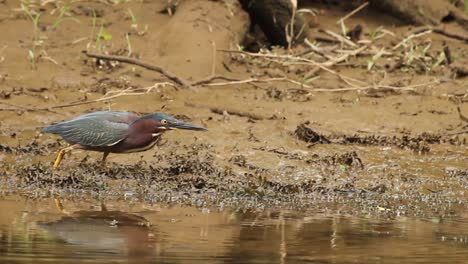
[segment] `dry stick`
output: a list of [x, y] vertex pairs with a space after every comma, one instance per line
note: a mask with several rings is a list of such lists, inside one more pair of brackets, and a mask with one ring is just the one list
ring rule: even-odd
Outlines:
[[222, 86], [227, 85], [242, 84], [254, 82], [264, 82], [277, 81], [281, 81], [286, 79], [284, 77], [280, 77], [278, 78], [260, 79], [256, 78], [252, 78], [241, 80], [237, 80], [221, 83], [214, 83], [206, 84], [209, 86]]
[[24, 106], [20, 106], [18, 105], [16, 109], [12, 108], [6, 108], [0, 109], [2, 111], [23, 111], [27, 112], [40, 111], [46, 111], [53, 112], [52, 109], [56, 109], [69, 107], [86, 104], [92, 103], [95, 101], [78, 101], [80, 102], [75, 102], [59, 105], [49, 107], [41, 108], [28, 108]]
[[392, 48], [392, 50], [396, 50], [397, 49], [401, 46], [403, 45], [410, 40], [414, 38], [417, 38], [430, 33], [433, 31], [431, 29], [427, 29], [424, 31], [419, 33], [411, 34], [401, 41], [396, 45]]
[[[309, 65], [311, 64], [315, 66], [318, 66], [318, 69], [323, 69], [332, 74], [336, 76], [341, 80], [347, 84], [354, 87], [360, 87], [359, 85], [369, 85], [367, 83], [342, 75], [337, 72], [325, 67], [323, 63], [318, 63], [312, 60], [310, 60], [303, 58], [305, 59], [300, 59], [304, 61], [305, 62], [296, 62], [293, 64], [298, 65]], [[266, 60], [285, 65], [284, 64], [284, 63], [280, 61], [274, 59], [266, 58]], [[361, 84], [357, 85], [353, 84], [352, 82], [360, 83]], [[333, 65], [337, 63], [332, 63], [329, 65]], [[317, 71], [313, 71], [314, 75]]]
[[334, 38], [338, 40], [339, 42], [344, 43], [352, 47], [356, 47], [357, 45], [357, 44], [350, 40], [345, 37], [342, 36], [332, 31], [323, 29], [319, 29], [318, 31], [326, 34], [329, 35]]
[[[18, 108], [15, 110], [25, 110], [25, 112], [28, 108], [23, 106], [10, 103], [6, 102], [1, 102], [0, 100], [0, 104], [2, 104], [13, 107]], [[9, 109], [11, 109], [10, 107]]]
[[346, 15], [338, 20], [336, 23], [337, 24], [341, 24], [345, 20], [349, 18], [364, 8], [370, 3], [368, 2], [366, 2], [364, 3]]
[[206, 84], [211, 82], [211, 81], [219, 79], [229, 81], [240, 81], [239, 79], [228, 77], [220, 75], [216, 75], [212, 76], [209, 76], [204, 79], [199, 80], [194, 82], [190, 85], [195, 86]]
[[413, 91], [416, 89], [415, 88], [427, 86], [431, 85], [440, 84], [440, 82], [438, 81], [435, 81], [426, 83], [420, 84], [418, 84], [400, 87], [393, 86], [387, 85], [383, 85], [379, 84], [361, 87], [348, 87], [344, 88], [328, 89], [313, 89], [313, 91], [318, 92], [334, 92], [355, 91], [359, 91], [375, 89], [380, 89], [378, 88], [384, 89], [407, 91]]
[[468, 134], [468, 130], [463, 130], [461, 131], [449, 133], [444, 134], [447, 136], [451, 136], [463, 134]]
[[256, 83], [261, 83], [277, 81], [284, 81], [292, 83], [305, 88], [313, 89], [313, 87], [285, 77], [280, 77], [276, 78], [271, 78], [263, 79], [253, 78], [242, 80], [238, 80], [226, 82], [212, 83], [206, 85], [211, 86], [218, 86], [233, 85], [237, 84]]
[[223, 108], [214, 107], [203, 105], [196, 104], [192, 103], [185, 103], [186, 106], [200, 108], [206, 108], [210, 110], [211, 112], [222, 115], [225, 113], [242, 117], [247, 117], [253, 120], [263, 120], [267, 118], [260, 115], [255, 114], [236, 110], [223, 107]]
[[454, 32], [450, 32], [445, 29], [442, 27], [437, 27], [423, 26], [421, 27], [417, 27], [410, 31], [411, 34], [416, 34], [427, 31], [431, 31], [435, 33], [443, 35], [447, 37], [459, 40], [466, 42], [468, 42], [468, 36], [464, 35], [461, 35]]
[[[95, 103], [99, 102], [106, 101], [117, 98], [117, 97], [126, 96], [140, 95], [148, 93], [152, 90], [161, 86], [170, 85], [168, 86], [173, 86], [173, 83], [164, 82], [162, 83], [157, 83], [152, 86], [143, 88], [132, 89], [131, 91], [144, 91], [142, 92], [130, 92], [129, 94], [130, 89], [126, 89], [122, 91], [116, 92], [111, 91], [107, 93], [102, 97], [94, 100], [73, 102], [64, 104], [41, 108], [27, 108], [23, 106], [14, 106], [20, 109], [10, 109], [12, 108], [0, 109], [0, 110], [11, 111], [52, 111], [52, 109], [57, 109], [71, 107], [75, 106]], [[114, 95], [108, 95], [113, 93], [117, 93]]]
[[192, 82], [191, 85], [192, 86], [196, 86], [208, 83], [216, 79], [222, 79], [230, 81], [237, 81], [237, 79], [232, 79], [234, 78], [227, 77], [220, 75], [216, 75], [216, 43], [213, 41], [211, 41], [212, 46], [213, 50], [212, 59], [212, 63], [211, 74], [207, 77], [203, 79], [196, 81]]
[[100, 59], [111, 60], [132, 64], [137, 65], [153, 71], [157, 71], [176, 83], [184, 87], [189, 88], [191, 87], [190, 83], [185, 80], [166, 70], [160, 67], [140, 60], [124, 56], [108, 55], [91, 53], [86, 51], [85, 54], [90, 57]]
[[211, 41], [212, 47], [213, 48], [212, 51], [212, 63], [211, 76], [215, 76], [216, 70], [216, 43], [213, 41]]
[[353, 84], [349, 81], [357, 82], [355, 83], [361, 83], [361, 85], [367, 85], [366, 83], [353, 78], [342, 75], [335, 71], [327, 67], [320, 63], [304, 58], [300, 57], [296, 57], [289, 55], [281, 55], [263, 54], [246, 52], [244, 51], [234, 50], [218, 49], [218, 51], [232, 53], [238, 53], [253, 57], [277, 58], [284, 59], [288, 59], [306, 62], [315, 66], [319, 67], [319, 68], [328, 72], [336, 76], [351, 86], [355, 86], [357, 87], [358, 86]]
[[346, 60], [349, 56], [355, 56], [359, 54], [363, 51], [368, 48], [368, 45], [365, 45], [357, 49], [350, 51], [342, 56], [328, 61], [329, 62], [321, 63], [325, 66], [330, 67], [336, 64]]
[[332, 59], [332, 57], [326, 54], [320, 50], [317, 46], [312, 43], [306, 38], [305, 37], [304, 42], [308, 47], [309, 45], [309, 49], [306, 50], [295, 55], [293, 56], [298, 57], [300, 57], [305, 55], [311, 52], [313, 52], [324, 58], [328, 59]]
[[[146, 94], [150, 92], [154, 89], [168, 85], [171, 86], [175, 86], [171, 83], [167, 82], [164, 82], [160, 83], [156, 83], [153, 85], [148, 87], [140, 88], [132, 88], [132, 87], [122, 90], [114, 91], [110, 91], [104, 95], [105, 96], [95, 100], [98, 101], [96, 102], [110, 100], [121, 96], [138, 95]], [[116, 95], [111, 95], [111, 94], [115, 94]]]
[[464, 35], [460, 35], [455, 33], [449, 32], [446, 30], [442, 28], [434, 28], [433, 30], [434, 32], [445, 36], [451, 38], [459, 40], [466, 42], [468, 42], [468, 36]]
[[26, 110], [24, 109], [8, 108], [0, 108], [0, 111], [10, 111], [14, 112], [23, 111], [29, 111], [27, 108]]
[[468, 117], [465, 117], [462, 113], [459, 105], [458, 107], [457, 105], [457, 109], [459, 116], [460, 119], [465, 122], [468, 122]]
[[[285, 34], [287, 39], [288, 45], [288, 51], [292, 50], [291, 49], [292, 44], [294, 35], [294, 22], [296, 14], [297, 6], [297, 1], [291, 1], [292, 5], [292, 14], [290, 23], [285, 25]], [[289, 29], [288, 31], [288, 27], [289, 25]]]
[[267, 119], [263, 117], [258, 115], [246, 112], [239, 111], [231, 109], [219, 108], [213, 107], [211, 107], [209, 108], [211, 112], [222, 115], [225, 113], [229, 114], [230, 115], [234, 115], [242, 117], [246, 117], [251, 119], [254, 120], [262, 120]]
[[[47, 108], [39, 109], [40, 110], [63, 108], [75, 106], [79, 105], [95, 103], [99, 102], [106, 101], [117, 98], [123, 96], [132, 96], [146, 94], [150, 92], [152, 90], [161, 86], [170, 85], [168, 86], [173, 86], [173, 83], [164, 82], [162, 83], [157, 83], [151, 86], [143, 88], [132, 89], [128, 88], [122, 91], [115, 92], [111, 91], [107, 93], [102, 97], [94, 100], [88, 101], [78, 102], [66, 104], [58, 105]], [[108, 94], [113, 94], [111, 93], [117, 93], [114, 95], [110, 95]], [[141, 92], [134, 92], [136, 91], [143, 91]], [[134, 91], [129, 93], [128, 91]]]
[[208, 84], [210, 86], [220, 86], [240, 84], [259, 82], [281, 81], [285, 81], [290, 82], [299, 86], [303, 88], [308, 88], [303, 90], [314, 92], [336, 92], [357, 91], [361, 91], [375, 89], [388, 89], [398, 91], [396, 90], [405, 91], [413, 91], [417, 88], [432, 85], [440, 84], [440, 81], [437, 80], [425, 83], [399, 87], [388, 85], [378, 84], [374, 85], [358, 86], [360, 87], [355, 86], [342, 88], [330, 89], [320, 89], [312, 87], [294, 80], [289, 79], [285, 77], [278, 78], [260, 79], [252, 78], [243, 80], [239, 80], [227, 82], [216, 83]]

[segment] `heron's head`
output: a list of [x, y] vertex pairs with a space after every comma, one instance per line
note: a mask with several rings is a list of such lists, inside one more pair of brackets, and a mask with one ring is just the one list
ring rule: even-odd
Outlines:
[[170, 130], [183, 129], [183, 130], [206, 131], [207, 129], [202, 127], [185, 122], [177, 119], [169, 115], [161, 113], [156, 113], [154, 114], [146, 115], [134, 121], [134, 122], [147, 121], [144, 123], [150, 125], [158, 132], [164, 132]]

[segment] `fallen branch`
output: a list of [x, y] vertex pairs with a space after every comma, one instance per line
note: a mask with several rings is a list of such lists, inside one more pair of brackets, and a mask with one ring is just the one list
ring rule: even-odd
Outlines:
[[336, 24], [340, 24], [344, 22], [344, 20], [348, 19], [349, 18], [360, 11], [361, 10], [366, 7], [369, 3], [370, 2], [366, 2], [360, 5], [360, 6], [353, 10], [349, 13], [343, 17], [339, 19], [336, 23]]
[[330, 67], [341, 62], [346, 60], [351, 56], [356, 56], [369, 47], [366, 45], [365, 45], [361, 47], [350, 51], [340, 57], [332, 59], [326, 62], [322, 63], [322, 65], [329, 67]]
[[457, 135], [468, 134], [468, 130], [464, 130], [456, 132], [455, 132], [444, 134], [447, 136], [453, 136]]
[[230, 115], [233, 115], [242, 117], [246, 117], [253, 120], [261, 120], [265, 119], [264, 117], [254, 114], [246, 112], [239, 111], [231, 109], [219, 108], [214, 107], [210, 107], [210, 111], [217, 114], [223, 115], [226, 113]]
[[171, 80], [180, 85], [187, 88], [191, 87], [190, 83], [185, 80], [166, 70], [161, 67], [137, 59], [124, 56], [108, 55], [102, 54], [98, 54], [85, 51], [85, 55], [89, 57], [100, 59], [117, 61], [131, 64], [143, 67], [150, 70], [158, 72], [162, 74]]
[[447, 37], [459, 40], [466, 42], [468, 42], [468, 36], [455, 33], [456, 32], [451, 32], [447, 30], [442, 27], [437, 27], [425, 26], [421, 26], [423, 27], [418, 27], [410, 31], [410, 34], [418, 34], [426, 31], [430, 31], [438, 34], [443, 35]]
[[353, 82], [357, 83], [361, 85], [369, 85], [364, 82], [350, 77], [345, 76], [329, 68], [322, 63], [319, 63], [315, 61], [301, 57], [295, 57], [291, 55], [280, 55], [270, 54], [254, 53], [243, 51], [238, 50], [234, 50], [218, 49], [218, 51], [232, 53], [237, 53], [253, 57], [262, 57], [271, 59], [274, 62], [283, 63], [274, 59], [287, 59], [295, 62], [295, 64], [304, 64], [316, 66], [323, 70], [332, 74], [336, 76], [342, 80], [349, 85], [354, 87], [358, 87], [360, 85], [353, 84]]
[[405, 44], [410, 40], [414, 38], [417, 38], [430, 33], [433, 31], [427, 27], [426, 29], [419, 32], [413, 33], [412, 33], [402, 40], [396, 45], [392, 48], [392, 50], [396, 50], [397, 49], [401, 46]]
[[210, 81], [218, 80], [235, 81], [239, 81], [239, 79], [237, 79], [220, 75], [211, 75], [213, 76], [208, 76], [207, 78], [196, 81], [190, 84], [193, 86], [196, 86], [206, 84], [212, 82]]
[[222, 115], [226, 114], [238, 116], [242, 117], [246, 117], [253, 120], [263, 120], [267, 118], [256, 114], [240, 111], [233, 109], [221, 108], [195, 104], [191, 103], [185, 103], [186, 106], [194, 107], [199, 108], [206, 108], [210, 110], [211, 112]]
[[278, 77], [276, 78], [271, 78], [263, 79], [253, 78], [242, 80], [238, 80], [226, 82], [212, 83], [206, 85], [211, 86], [217, 86], [234, 85], [238, 84], [255, 83], [261, 83], [279, 81], [284, 81], [292, 83], [300, 86], [303, 87], [312, 89], [313, 87], [307, 85], [291, 79], [284, 77]]
[[327, 89], [314, 89], [311, 91], [316, 92], [336, 92], [357, 91], [362, 91], [376, 89], [376, 90], [381, 89], [385, 89], [397, 91], [415, 91], [415, 88], [422, 87], [427, 87], [427, 86], [440, 84], [440, 81], [434, 81], [425, 83], [406, 86], [399, 87], [395, 86], [380, 84], [371, 85], [367, 86], [359, 87], [347, 87], [343, 88]]
[[311, 52], [313, 52], [324, 58], [328, 59], [332, 59], [333, 57], [326, 54], [322, 51], [315, 45], [312, 43], [306, 38], [305, 37], [304, 42], [305, 44], [309, 46], [309, 49], [295, 55], [295, 57], [300, 57], [305, 55]]
[[468, 122], [468, 117], [466, 117], [463, 115], [459, 106], [457, 106], [457, 111], [460, 119], [465, 122]]
[[339, 41], [339, 42], [344, 43], [352, 47], [356, 47], [357, 45], [357, 44], [350, 40], [345, 37], [342, 36], [332, 31], [323, 29], [319, 29], [319, 33], [320, 32], [324, 33], [334, 38]]
[[16, 109], [10, 108], [0, 109], [6, 111], [21, 111], [25, 112], [42, 111], [48, 111], [53, 112], [52, 109], [58, 109], [71, 107], [81, 105], [96, 103], [111, 100], [119, 97], [126, 96], [134, 96], [139, 95], [146, 94], [159, 87], [168, 85], [170, 86], [174, 86], [172, 83], [165, 82], [161, 83], [157, 83], [151, 86], [143, 88], [133, 88], [133, 87], [122, 90], [116, 91], [111, 91], [107, 93], [102, 97], [94, 100], [86, 101], [77, 101], [48, 107], [40, 108], [29, 108], [22, 106], [3, 103], [4, 104], [16, 107]]

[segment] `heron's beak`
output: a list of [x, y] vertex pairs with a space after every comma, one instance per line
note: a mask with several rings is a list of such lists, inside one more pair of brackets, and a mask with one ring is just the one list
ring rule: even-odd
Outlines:
[[174, 130], [177, 129], [191, 130], [198, 131], [207, 131], [207, 129], [199, 126], [188, 123], [182, 122], [183, 121], [175, 123], [174, 123], [169, 126], [168, 129]]

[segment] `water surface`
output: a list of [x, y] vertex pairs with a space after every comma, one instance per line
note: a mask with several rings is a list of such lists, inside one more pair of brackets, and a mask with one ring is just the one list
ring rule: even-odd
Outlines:
[[0, 202], [0, 263], [288, 263], [468, 263], [468, 217], [419, 219], [403, 217], [391, 219], [377, 216], [361, 217], [337, 214], [335, 210], [328, 210], [300, 212], [288, 211], [242, 211], [143, 204], [131, 201], [109, 202], [103, 205], [93, 199], [76, 201], [61, 200], [63, 207], [57, 206], [53, 199], [27, 200], [17, 197], [4, 197]]

